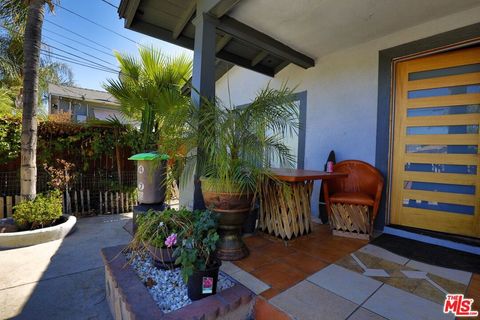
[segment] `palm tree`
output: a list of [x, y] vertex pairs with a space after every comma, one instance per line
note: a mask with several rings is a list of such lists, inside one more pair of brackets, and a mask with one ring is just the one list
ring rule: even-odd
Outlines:
[[159, 50], [152, 47], [139, 47], [139, 58], [129, 55], [114, 53], [120, 65], [120, 74], [118, 79], [109, 79], [103, 87], [120, 102], [123, 113], [128, 117], [140, 122], [140, 129], [142, 136], [142, 145], [144, 149], [156, 149], [159, 144], [161, 153], [168, 151], [167, 140], [158, 141], [174, 130], [169, 123], [178, 123], [178, 121], [170, 121], [166, 119], [188, 109], [189, 97], [182, 94], [182, 88], [191, 76], [192, 68], [191, 59], [184, 55], [169, 57]]
[[24, 49], [23, 95], [22, 131], [21, 138], [21, 198], [30, 200], [34, 199], [36, 195], [36, 182], [37, 174], [36, 159], [37, 137], [37, 120], [36, 116], [38, 103], [38, 77], [40, 62], [41, 34], [44, 16], [44, 10], [45, 0], [31, 0], [28, 7], [28, 12], [25, 30]]
[[54, 7], [51, 0], [3, 0], [0, 10], [0, 18], [8, 23], [20, 24], [25, 21], [25, 26], [23, 48], [23, 97], [22, 120], [21, 149], [21, 198], [30, 200], [35, 198], [36, 194], [36, 174], [37, 170], [36, 165], [37, 129], [38, 126], [36, 116], [39, 97], [38, 93], [40, 60], [41, 36], [46, 3], [52, 12]]

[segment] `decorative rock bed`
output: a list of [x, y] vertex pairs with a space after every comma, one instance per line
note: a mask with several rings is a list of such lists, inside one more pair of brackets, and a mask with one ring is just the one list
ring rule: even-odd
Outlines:
[[[131, 260], [131, 254], [126, 254], [127, 260], [131, 261], [131, 265], [140, 279], [146, 286], [153, 299], [162, 312], [167, 313], [184, 307], [192, 303], [187, 294], [187, 287], [182, 278], [179, 267], [169, 270], [163, 270], [155, 267], [152, 258], [147, 254], [141, 257], [139, 255]], [[220, 272], [217, 287], [217, 293], [234, 286], [236, 282]]]
[[64, 215], [61, 217], [65, 220], [63, 222], [53, 226], [40, 229], [12, 232], [0, 233], [0, 248], [15, 248], [29, 246], [65, 238], [73, 229], [77, 221], [76, 217], [68, 215]]
[[114, 319], [229, 319], [233, 320], [248, 319], [252, 313], [255, 295], [249, 290], [220, 272], [219, 285], [217, 294], [192, 302], [186, 296], [186, 288], [177, 270], [155, 270], [150, 259], [139, 258], [131, 266], [128, 262], [128, 257], [122, 253], [126, 246], [122, 245], [102, 249], [102, 256], [105, 264], [106, 290], [107, 300]]

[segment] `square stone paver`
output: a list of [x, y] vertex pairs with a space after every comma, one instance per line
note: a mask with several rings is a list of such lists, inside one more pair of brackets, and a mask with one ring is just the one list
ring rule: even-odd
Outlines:
[[234, 264], [228, 261], [222, 261], [222, 266], [221, 264], [220, 270], [229, 275], [242, 271], [243, 270]]
[[459, 270], [446, 268], [427, 264], [413, 260], [410, 260], [406, 265], [414, 269], [425, 271], [453, 281], [459, 282], [467, 286], [469, 282], [472, 275], [470, 272], [463, 271]]
[[443, 306], [415, 295], [393, 287], [385, 283], [378, 291], [363, 304], [363, 307], [384, 317], [393, 320], [431, 320], [454, 319], [452, 314], [447, 315], [443, 313]]
[[271, 303], [292, 316], [296, 319], [309, 320], [327, 319], [330, 320], [345, 320], [358, 306], [358, 305], [339, 296], [325, 289], [319, 287], [307, 281], [302, 281], [293, 287], [283, 292], [269, 301]]
[[405, 265], [409, 260], [409, 259], [393, 253], [380, 247], [374, 245], [368, 244], [360, 249], [359, 251], [390, 261], [398, 264]]
[[387, 319], [379, 315], [368, 310], [363, 308], [360, 308], [354, 312], [348, 319], [349, 320], [387, 320]]
[[335, 293], [342, 297], [359, 304], [363, 303], [370, 295], [382, 285], [382, 282], [370, 278], [359, 274], [336, 265], [332, 264], [316, 273], [307, 279], [317, 285]]
[[239, 271], [229, 275], [236, 280], [249, 289], [257, 295], [270, 288], [270, 286], [265, 283], [252, 275], [242, 270]]

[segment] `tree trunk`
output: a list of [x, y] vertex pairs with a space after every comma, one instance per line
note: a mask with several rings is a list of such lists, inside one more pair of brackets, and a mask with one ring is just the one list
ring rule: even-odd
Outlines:
[[44, 8], [45, 0], [31, 0], [28, 9], [28, 16], [25, 30], [24, 45], [24, 70], [23, 93], [23, 108], [22, 123], [21, 146], [21, 198], [30, 200], [35, 198], [36, 194], [36, 182], [37, 174], [36, 159], [37, 137], [37, 121], [36, 116], [38, 104], [38, 75], [40, 60], [41, 34], [44, 16]]

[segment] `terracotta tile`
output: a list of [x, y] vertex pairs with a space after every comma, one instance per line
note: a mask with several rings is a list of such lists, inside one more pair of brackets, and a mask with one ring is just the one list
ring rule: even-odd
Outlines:
[[269, 244], [273, 242], [260, 235], [252, 235], [254, 236], [244, 237], [243, 240], [244, 242], [250, 250], [252, 250], [263, 246]]
[[274, 259], [268, 254], [265, 251], [261, 250], [251, 250], [249, 256], [241, 260], [235, 261], [234, 262], [235, 266], [236, 265], [245, 271], [250, 272], [258, 268], [259, 267], [272, 262]]
[[[479, 311], [480, 313], [480, 274], [473, 274], [467, 292], [466, 296], [469, 298], [473, 298], [474, 299], [473, 310]], [[464, 319], [476, 319], [478, 320], [478, 316], [474, 318], [461, 318]]]
[[279, 309], [275, 307], [262, 298], [258, 298], [256, 301], [254, 311], [255, 319], [258, 320], [273, 320], [271, 319], [280, 320], [287, 320], [292, 318]]
[[279, 242], [275, 242], [277, 243], [272, 243], [262, 247], [258, 249], [259, 253], [261, 253], [266, 254], [275, 259], [283, 257], [291, 254], [296, 252], [296, 250], [292, 248], [293, 247], [286, 242], [283, 243]]
[[259, 268], [252, 272], [253, 275], [269, 285], [273, 288], [278, 289], [285, 289], [292, 286], [306, 278], [306, 274], [287, 264], [283, 262], [275, 261], [275, 262], [265, 265]]
[[285, 290], [279, 289], [271, 288], [261, 293], [260, 295], [266, 299], [270, 299], [276, 296]]
[[320, 270], [328, 265], [327, 263], [317, 258], [301, 252], [297, 252], [290, 255], [281, 258], [280, 261], [284, 262], [293, 267], [303, 272], [308, 275], [310, 275]]

